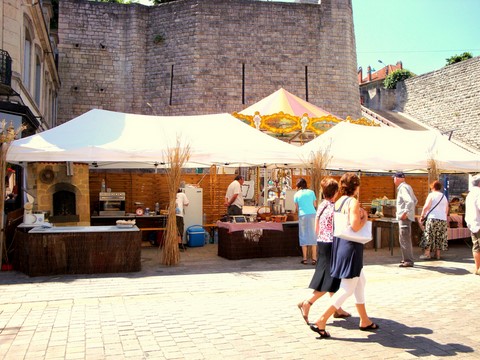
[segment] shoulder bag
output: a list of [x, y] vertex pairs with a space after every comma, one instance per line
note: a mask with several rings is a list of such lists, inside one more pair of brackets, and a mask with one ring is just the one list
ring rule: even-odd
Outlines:
[[421, 218], [422, 225], [425, 226], [426, 224], [427, 219], [429, 214], [436, 208], [443, 199], [444, 195], [445, 196], [443, 193], [441, 198], [433, 208], [431, 208], [425, 216], [426, 217]]
[[372, 240], [372, 221], [367, 221], [364, 225], [359, 231], [355, 232], [349, 224], [348, 219], [348, 213], [340, 212], [345, 202], [350, 197], [347, 197], [342, 203], [339, 209], [334, 211], [334, 236], [350, 241], [365, 244]]

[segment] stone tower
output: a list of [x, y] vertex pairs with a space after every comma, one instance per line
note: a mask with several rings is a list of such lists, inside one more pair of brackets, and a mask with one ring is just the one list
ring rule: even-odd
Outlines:
[[127, 5], [93, 2], [85, 0], [61, 0], [59, 12], [59, 69], [62, 86], [59, 98], [59, 124], [94, 108], [99, 108], [123, 112], [165, 115], [189, 115], [240, 111], [282, 87], [294, 94], [343, 118], [347, 116], [360, 117], [359, 94], [356, 73], [356, 53], [351, 0], [322, 0], [320, 4], [271, 2], [248, 0], [182, 0], [150, 7], [137, 4]]

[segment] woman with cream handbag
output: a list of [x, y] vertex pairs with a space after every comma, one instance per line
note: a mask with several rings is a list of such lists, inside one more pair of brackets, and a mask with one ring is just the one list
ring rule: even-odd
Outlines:
[[[318, 333], [321, 338], [327, 338], [331, 336], [325, 329], [328, 320], [342, 305], [347, 298], [354, 294], [356, 306], [360, 319], [359, 329], [363, 331], [370, 331], [378, 329], [378, 325], [371, 321], [367, 314], [365, 306], [365, 297], [364, 292], [366, 280], [363, 271], [363, 243], [351, 241], [335, 236], [338, 230], [334, 232], [334, 237], [332, 249], [331, 270], [331, 276], [341, 279], [340, 288], [331, 298], [332, 304], [315, 323], [310, 326], [311, 330]], [[354, 232], [359, 232], [367, 222], [368, 215], [365, 210], [361, 208], [357, 199], [360, 183], [360, 179], [355, 173], [345, 173], [340, 180], [340, 191], [341, 197], [335, 202], [335, 212], [342, 212], [348, 215], [348, 221], [349, 225]]]

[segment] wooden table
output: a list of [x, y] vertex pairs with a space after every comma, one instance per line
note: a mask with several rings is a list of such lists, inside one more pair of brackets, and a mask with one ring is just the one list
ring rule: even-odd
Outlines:
[[392, 257], [393, 255], [393, 250], [395, 243], [395, 238], [398, 242], [399, 233], [398, 222], [395, 218], [377, 218], [372, 220], [372, 228], [374, 243], [375, 250], [382, 247], [384, 244], [388, 244]]
[[142, 232], [141, 236], [143, 241], [148, 242], [153, 246], [161, 246], [168, 217], [167, 215], [145, 215], [141, 216], [133, 215], [118, 216], [108, 215], [106, 216], [91, 216], [90, 222], [92, 226], [105, 226], [109, 225], [114, 226], [117, 220], [135, 220], [135, 224]]

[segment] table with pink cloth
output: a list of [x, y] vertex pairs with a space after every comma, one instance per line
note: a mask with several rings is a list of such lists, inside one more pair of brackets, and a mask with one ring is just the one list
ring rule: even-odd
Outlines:
[[237, 231], [241, 231], [253, 229], [270, 230], [283, 231], [283, 227], [282, 223], [276, 222], [264, 222], [242, 223], [238, 223], [222, 222], [218, 221], [216, 227], [229, 229], [228, 230], [229, 233]]
[[274, 222], [234, 223], [233, 223], [217, 221], [218, 235], [218, 255], [231, 260], [254, 258], [297, 256], [301, 256], [301, 249], [299, 245], [298, 234], [298, 222], [288, 222], [284, 223]]

